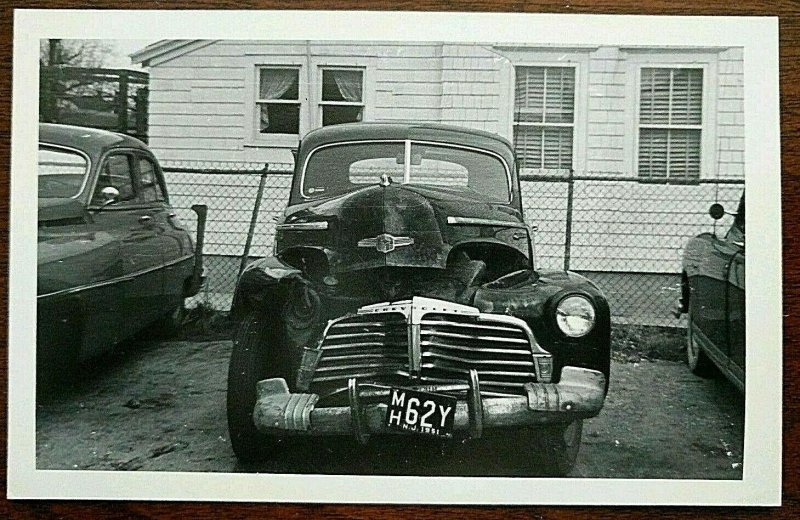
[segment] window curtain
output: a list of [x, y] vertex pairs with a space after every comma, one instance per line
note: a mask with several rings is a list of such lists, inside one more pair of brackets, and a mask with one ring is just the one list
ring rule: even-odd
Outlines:
[[272, 100], [279, 99], [297, 82], [298, 76], [298, 71], [294, 69], [261, 69], [260, 82], [259, 99], [264, 100]]
[[362, 99], [362, 72], [350, 70], [330, 70], [325, 73], [332, 74], [335, 82], [342, 96], [346, 101], [353, 102], [360, 102]]
[[[293, 86], [298, 82], [298, 71], [294, 69], [262, 69], [260, 74], [259, 89], [259, 100], [272, 100], [279, 99]], [[267, 105], [261, 105], [260, 112], [260, 126], [262, 131], [269, 127], [269, 114]]]

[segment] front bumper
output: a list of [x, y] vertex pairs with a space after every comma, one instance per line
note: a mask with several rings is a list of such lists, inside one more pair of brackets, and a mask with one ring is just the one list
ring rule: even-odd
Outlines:
[[[474, 438], [480, 437], [485, 429], [567, 422], [577, 419], [595, 416], [604, 404], [606, 380], [602, 372], [576, 367], [563, 367], [559, 383], [527, 383], [524, 388], [526, 396], [480, 398], [480, 381], [475, 371], [471, 371], [468, 384], [434, 388], [428, 387], [428, 391], [467, 390], [467, 399], [458, 401], [454, 418], [454, 429]], [[385, 428], [386, 403], [376, 401], [389, 392], [389, 388], [367, 383], [361, 384], [355, 379], [350, 379], [348, 387], [349, 406], [317, 407], [319, 395], [310, 393], [290, 393], [283, 378], [262, 380], [258, 384], [258, 397], [253, 414], [254, 423], [261, 432], [274, 435], [299, 434], [322, 435], [352, 435], [363, 443], [370, 434], [397, 433]]]

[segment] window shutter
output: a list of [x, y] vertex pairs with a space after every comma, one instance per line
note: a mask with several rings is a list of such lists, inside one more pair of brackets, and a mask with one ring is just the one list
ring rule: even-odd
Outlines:
[[642, 75], [640, 113], [640, 122], [643, 124], [669, 124], [670, 75], [670, 69], [642, 69]]
[[515, 112], [518, 116], [517, 121], [522, 122], [544, 122], [544, 116], [545, 68], [539, 67], [522, 67], [517, 69], [517, 74], [515, 96]]
[[542, 129], [539, 127], [532, 127], [520, 126], [515, 128], [515, 148], [518, 160], [521, 168], [542, 168], [542, 141], [541, 137]]
[[545, 69], [546, 74], [545, 91], [545, 122], [550, 123], [572, 123], [574, 110], [574, 92], [575, 88], [574, 79], [575, 72], [573, 68], [559, 67], [561, 68], [549, 68]]
[[680, 175], [697, 178], [700, 171], [700, 132], [695, 130], [671, 130], [670, 135], [669, 158], [670, 172], [671, 176]]
[[697, 125], [701, 124], [702, 114], [702, 69], [681, 69], [673, 71], [673, 85], [671, 117], [669, 123], [675, 125]]
[[667, 167], [668, 131], [661, 129], [641, 129], [640, 133], [639, 152], [639, 176], [649, 178], [667, 177]]

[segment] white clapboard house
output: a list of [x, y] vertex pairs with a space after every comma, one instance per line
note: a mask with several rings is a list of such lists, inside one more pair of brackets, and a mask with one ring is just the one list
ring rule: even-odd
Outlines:
[[[154, 43], [131, 56], [150, 72], [149, 143], [162, 162], [189, 165], [205, 161], [292, 164], [292, 151], [307, 131], [325, 125], [357, 121], [439, 122], [488, 130], [509, 139], [516, 148], [521, 173], [531, 179], [523, 183], [527, 220], [539, 227], [539, 264], [562, 267], [567, 257], [570, 269], [599, 273], [665, 274], [679, 271], [681, 250], [687, 238], [713, 226], [705, 211], [715, 198], [732, 208], [743, 188], [744, 168], [743, 54], [742, 48], [705, 47], [529, 46], [505, 44], [461, 44], [437, 42], [242, 41], [176, 40]], [[239, 190], [241, 208], [219, 207], [201, 198], [169, 174], [184, 192], [208, 203], [226, 228], [211, 226], [206, 248], [211, 254], [237, 255], [241, 249], [241, 235], [252, 212], [253, 189]], [[283, 209], [288, 178], [268, 185], [253, 254], [268, 254], [271, 243], [271, 219]], [[571, 186], [562, 180], [572, 172], [577, 180]]]

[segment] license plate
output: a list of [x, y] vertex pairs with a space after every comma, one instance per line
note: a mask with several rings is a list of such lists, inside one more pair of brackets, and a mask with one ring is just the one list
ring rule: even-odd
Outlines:
[[453, 397], [425, 392], [404, 389], [392, 388], [389, 398], [385, 424], [388, 429], [439, 437], [452, 437], [454, 418], [457, 400]]

